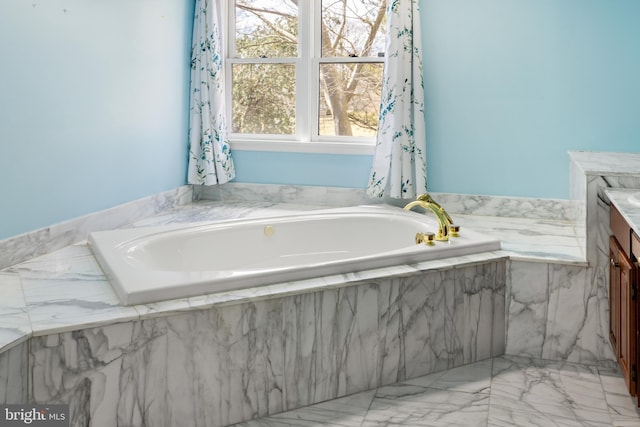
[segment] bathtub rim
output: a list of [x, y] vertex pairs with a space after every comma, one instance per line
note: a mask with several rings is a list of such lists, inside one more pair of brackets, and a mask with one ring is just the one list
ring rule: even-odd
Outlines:
[[[403, 216], [413, 220], [418, 219], [428, 226], [437, 227], [437, 222], [433, 216], [415, 212], [405, 211], [397, 207], [386, 205], [362, 205], [353, 207], [330, 208], [292, 213], [217, 221], [195, 224], [170, 224], [161, 226], [139, 227], [94, 232], [90, 234], [87, 242], [90, 250], [122, 305], [126, 306], [143, 305], [224, 293], [315, 279], [329, 276], [342, 275], [398, 266], [408, 266], [420, 263], [443, 260], [465, 256], [500, 251], [502, 246], [499, 240], [487, 235], [470, 230], [464, 229], [462, 233], [478, 240], [464, 245], [464, 250], [460, 251], [459, 246], [439, 247], [438, 252], [448, 255], [425, 259], [424, 253], [412, 254], [401, 250], [390, 259], [387, 252], [383, 256], [365, 260], [353, 259], [341, 264], [331, 264], [331, 271], [326, 271], [326, 264], [318, 265], [301, 270], [285, 269], [269, 274], [268, 278], [256, 275], [245, 278], [243, 285], [211, 290], [211, 276], [198, 281], [192, 281], [188, 293], [176, 287], [176, 283], [170, 283], [162, 289], [158, 289], [156, 284], [137, 291], [131, 289], [130, 283], [135, 281], [138, 288], [141, 281], [161, 280], [172, 272], [163, 271], [159, 273], [129, 271], [129, 275], [124, 281], [121, 273], [112, 266], [122, 267], [117, 251], [107, 251], [99, 249], [105, 246], [114, 248], [149, 236], [174, 232], [185, 229], [196, 230], [200, 228], [221, 227], [229, 224], [258, 223], [274, 220], [284, 221], [289, 218], [308, 217], [340, 213], [377, 213], [386, 215]], [[163, 294], [149, 301], [148, 293]], [[358, 261], [358, 267], [354, 269], [352, 264]], [[180, 278], [184, 281], [184, 274], [179, 274]]]

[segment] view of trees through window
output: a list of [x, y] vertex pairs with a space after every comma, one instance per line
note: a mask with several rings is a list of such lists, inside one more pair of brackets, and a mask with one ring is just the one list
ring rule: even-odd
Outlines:
[[[305, 0], [311, 8], [315, 2], [320, 2], [321, 25], [313, 26], [303, 18], [311, 14], [301, 14], [298, 0], [235, 0], [235, 49], [232, 60], [232, 128], [233, 133], [292, 135], [296, 133], [296, 111], [316, 111], [318, 116], [307, 121], [317, 126], [317, 136], [375, 136], [379, 111], [384, 54], [385, 0]], [[311, 92], [310, 99], [296, 99], [296, 83], [306, 84]], [[301, 40], [303, 26], [316, 29], [310, 40]], [[306, 107], [311, 102], [317, 103], [317, 109], [296, 108], [297, 102]], [[318, 76], [318, 81], [307, 82], [310, 75]], [[298, 57], [309, 58], [308, 63], [299, 63]], [[319, 52], [311, 52], [314, 40]], [[301, 55], [304, 49], [310, 50], [310, 55]], [[319, 68], [311, 71], [311, 65]]]

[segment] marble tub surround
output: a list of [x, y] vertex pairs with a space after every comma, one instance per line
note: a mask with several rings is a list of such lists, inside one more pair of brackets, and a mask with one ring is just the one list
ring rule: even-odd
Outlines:
[[[98, 425], [125, 425], [145, 423], [149, 425], [222, 425], [271, 414], [504, 353], [504, 329], [505, 255], [499, 252], [366, 271], [134, 307], [121, 307], [84, 241], [7, 268], [2, 274], [16, 287], [18, 277], [31, 327], [31, 339], [0, 353], [0, 379], [23, 396], [27, 383], [14, 384], [18, 379], [3, 372], [31, 372], [27, 398], [6, 397], [9, 401], [70, 402], [75, 426], [89, 419]], [[268, 213], [285, 214], [305, 207], [274, 204], [202, 202], [178, 207], [134, 224], [141, 227], [167, 223], [192, 223]]]
[[[319, 287], [337, 287], [360, 280], [369, 280], [387, 276], [396, 276], [414, 274], [420, 271], [446, 269], [456, 265], [463, 265], [503, 259], [508, 255], [528, 257], [537, 262], [579, 263], [578, 258], [568, 259], [572, 249], [557, 249], [565, 246], [571, 228], [565, 223], [551, 221], [551, 228], [542, 228], [540, 232], [531, 232], [538, 227], [537, 220], [503, 219], [491, 223], [492, 217], [459, 216], [462, 225], [474, 228], [484, 222], [493, 224], [477, 231], [492, 233], [502, 240], [503, 251], [430, 262], [426, 264], [375, 269], [357, 273], [326, 276], [322, 278], [189, 298], [131, 307], [120, 307], [113, 291], [87, 246], [82, 242], [14, 266], [4, 271], [20, 277], [32, 323], [32, 330], [35, 335], [44, 335], [111, 323], [162, 316], [175, 312], [209, 308], [215, 305], [234, 304], [246, 301], [272, 298], [272, 295], [285, 295], [303, 292], [310, 292]], [[236, 218], [245, 218], [268, 215], [283, 215], [321, 207], [290, 203], [201, 201], [189, 204], [179, 205], [148, 218], [136, 222], [134, 226], [140, 227], [173, 224], [194, 224]]]
[[[248, 184], [230, 182], [219, 186], [194, 188], [194, 200], [206, 200], [228, 202], [255, 202], [292, 203], [322, 206], [341, 207], [382, 203], [402, 207], [410, 201], [389, 198], [373, 199], [366, 197], [364, 189], [328, 187], [293, 186], [266, 184]], [[569, 201], [556, 199], [542, 199], [456, 194], [430, 192], [434, 199], [451, 214], [457, 214], [566, 221], [573, 220], [572, 206]]]
[[23, 404], [29, 402], [28, 377], [29, 379], [28, 360], [28, 341], [24, 341], [4, 349], [0, 353], [0, 404]]
[[137, 221], [182, 204], [190, 203], [193, 197], [193, 191], [191, 186], [183, 186], [176, 189], [144, 198], [109, 209], [94, 213], [10, 238], [0, 240], [0, 269], [11, 266], [40, 255], [59, 249], [86, 239], [90, 232], [125, 227]]
[[432, 374], [365, 392], [260, 419], [237, 424], [233, 427], [274, 427], [324, 425], [349, 427], [401, 425], [412, 426], [499, 426], [529, 425], [544, 426], [637, 426], [640, 422], [640, 416], [632, 399], [624, 394], [624, 380], [618, 371], [606, 368], [520, 357], [502, 356]]
[[[420, 263], [411, 265], [402, 265], [343, 274], [338, 274], [312, 279], [217, 293], [128, 307], [120, 305], [116, 294], [86, 244], [82, 242], [6, 269], [4, 276], [13, 278], [15, 288], [19, 277], [20, 283], [19, 292], [25, 306], [25, 312], [29, 317], [29, 328], [25, 335], [40, 336], [117, 323], [169, 315], [184, 311], [206, 309], [216, 306], [236, 304], [316, 291], [320, 289], [344, 286], [364, 280], [373, 280], [391, 276], [402, 276], [419, 274], [424, 271], [437, 271], [492, 261], [503, 261], [507, 258], [500, 252], [489, 252]], [[227, 207], [224, 211], [231, 215], [233, 211]], [[160, 221], [167, 220], [166, 215], [161, 215]], [[0, 317], [4, 319], [5, 311], [0, 311]], [[143, 224], [149, 224], [150, 220], [145, 220]], [[177, 216], [184, 216], [181, 211]]]
[[442, 193], [432, 192], [432, 197], [440, 204], [446, 207], [448, 213], [459, 215], [459, 214], [482, 217], [491, 217], [549, 221], [557, 221], [563, 223], [572, 220], [571, 204], [568, 200], [512, 197], [473, 195]]
[[366, 197], [364, 189], [333, 187], [302, 186], [269, 184], [255, 184], [230, 182], [221, 185], [213, 186], [194, 186], [193, 199], [226, 202], [265, 202], [277, 204], [284, 203], [289, 203], [321, 206], [328, 207], [343, 207], [377, 203], [381, 202]]
[[73, 426], [89, 420], [95, 425], [197, 425], [220, 426], [264, 416], [406, 380], [437, 371], [490, 358], [504, 353], [504, 319], [505, 261], [501, 260], [396, 277], [362, 280], [345, 287], [320, 289], [313, 292], [220, 306], [133, 321], [33, 337], [29, 349], [31, 380], [29, 394], [34, 402], [70, 402]]
[[510, 260], [508, 264], [507, 273], [506, 311], [507, 321], [506, 354], [580, 363], [615, 366], [616, 360], [609, 342], [608, 305], [608, 295], [607, 288], [602, 286], [603, 279], [597, 276], [599, 269], [564, 264], [516, 261]]
[[[580, 258], [575, 247], [571, 248], [571, 225], [561, 221], [542, 221], [457, 215], [463, 225], [500, 238], [504, 250], [424, 263], [369, 270], [363, 272], [333, 275], [320, 278], [175, 300], [130, 307], [121, 306], [85, 242], [81, 242], [14, 266], [4, 271], [18, 275], [21, 279], [35, 335], [73, 330], [79, 328], [164, 315], [180, 311], [208, 308], [219, 304], [230, 304], [303, 292], [310, 292], [317, 288], [341, 286], [348, 283], [385, 277], [414, 274], [427, 270], [437, 270], [501, 259], [512, 256], [536, 262], [550, 262], [580, 265]], [[173, 224], [196, 224], [236, 218], [248, 218], [267, 215], [284, 215], [321, 207], [289, 203], [201, 201], [175, 207], [132, 224], [139, 227]]]

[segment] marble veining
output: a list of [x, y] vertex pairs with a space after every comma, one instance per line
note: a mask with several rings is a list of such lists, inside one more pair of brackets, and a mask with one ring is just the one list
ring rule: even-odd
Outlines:
[[[299, 203], [310, 205], [341, 207], [369, 204], [383, 203], [402, 207], [409, 201], [389, 198], [377, 199], [369, 199], [363, 189], [324, 187], [305, 187], [259, 184], [247, 184], [230, 182], [220, 186], [212, 187], [195, 187], [194, 192], [194, 200], [207, 200], [229, 202], [244, 202]], [[564, 221], [572, 219], [571, 210], [571, 204], [567, 200], [549, 199], [539, 199], [439, 193], [431, 192], [433, 198], [445, 207], [450, 214], [459, 214], [557, 220]]]
[[640, 424], [640, 414], [631, 398], [623, 395], [624, 381], [619, 371], [611, 368], [512, 356], [500, 356], [382, 387], [369, 391], [256, 420], [239, 423], [235, 427], [274, 427], [319, 425], [352, 427], [365, 426], [515, 426], [634, 426]]
[[111, 286], [85, 244], [76, 244], [43, 256], [35, 258], [6, 270], [19, 276], [21, 280], [33, 335], [40, 335], [78, 329], [116, 322], [135, 320], [140, 316], [134, 308], [121, 306]]
[[192, 425], [221, 426], [249, 419], [261, 417], [390, 384], [426, 374], [503, 354], [505, 262], [501, 260], [403, 276], [362, 280], [350, 286], [317, 290], [313, 292], [222, 306], [159, 317], [32, 337], [28, 357], [32, 364], [30, 394], [36, 402], [69, 402], [72, 407], [72, 426], [90, 421], [97, 425]]
[[572, 223], [567, 221], [536, 219], [512, 218], [457, 214], [454, 220], [463, 227], [467, 227], [500, 239], [503, 251], [513, 260], [533, 260], [563, 263], [586, 266], [585, 256], [572, 227]]
[[[583, 309], [589, 315], [581, 317], [584, 331], [591, 330], [592, 334], [582, 333], [578, 341], [580, 352], [573, 355], [581, 361], [602, 358], [614, 360], [608, 341], [608, 279], [609, 269], [610, 203], [617, 203], [608, 196], [618, 191], [628, 191], [616, 189], [640, 189], [640, 153], [576, 152], [570, 152], [571, 189], [570, 189], [577, 237], [589, 267], [584, 275], [586, 282], [582, 285], [585, 292], [580, 292]], [[574, 327], [579, 327], [573, 317]]]
[[3, 350], [0, 354], [0, 404], [23, 404], [29, 401], [28, 386], [29, 371], [28, 370], [28, 342], [24, 341]]
[[431, 193], [433, 197], [451, 213], [484, 217], [495, 217], [521, 219], [560, 221], [568, 221], [572, 220], [571, 211], [571, 205], [567, 200], [551, 199], [537, 199], [527, 198], [472, 195], [441, 193]]
[[506, 298], [507, 325], [506, 354], [527, 356], [538, 358], [586, 363], [615, 364], [615, 359], [609, 343], [608, 334], [608, 295], [606, 288], [600, 285], [603, 281], [595, 275], [597, 269], [565, 265], [515, 261], [511, 260], [508, 269], [508, 288]]
[[599, 378], [597, 367], [558, 362], [551, 362], [525, 358], [503, 357], [494, 360], [491, 393], [493, 415], [497, 418], [496, 425], [522, 425], [524, 420], [533, 420], [551, 425], [612, 425], [605, 396]]

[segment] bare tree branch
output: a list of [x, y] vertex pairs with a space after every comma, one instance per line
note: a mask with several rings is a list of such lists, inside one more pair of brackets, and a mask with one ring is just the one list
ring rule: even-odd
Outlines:
[[[361, 56], [370, 56], [372, 46], [379, 28], [383, 21], [386, 10], [386, 0], [382, 1], [377, 13], [376, 18], [371, 26], [371, 28], [364, 46]], [[363, 64], [357, 64], [346, 87], [347, 99], [350, 100], [358, 83], [358, 79], [362, 69]]]
[[272, 24], [272, 22], [265, 18], [264, 14], [271, 14], [280, 16], [291, 19], [297, 19], [297, 17], [293, 15], [282, 13], [268, 9], [260, 8], [255, 8], [245, 4], [239, 2], [235, 5], [241, 9], [246, 11], [252, 14], [259, 19], [268, 27], [272, 30], [286, 39], [293, 43], [297, 43], [298, 39], [296, 35], [286, 31], [282, 28], [278, 26]]

